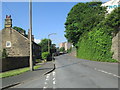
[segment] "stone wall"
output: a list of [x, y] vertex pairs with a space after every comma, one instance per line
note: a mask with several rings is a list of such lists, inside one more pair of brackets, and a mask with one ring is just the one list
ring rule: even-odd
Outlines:
[[76, 48], [72, 48], [71, 53], [68, 54], [71, 56], [76, 57], [77, 55], [76, 56], [77, 52], [76, 54]]
[[[25, 56], [29, 56], [30, 52], [29, 46], [30, 44], [29, 43], [29, 39], [21, 34], [15, 30], [11, 28], [6, 28], [2, 30], [2, 48], [5, 49], [6, 49], [8, 56], [9, 57], [19, 57], [17, 56], [21, 57], [20, 56], [24, 57]], [[41, 56], [41, 47], [33, 41], [33, 56], [37, 58], [40, 58]], [[11, 47], [6, 47], [6, 42], [9, 41], [11, 42]]]
[[[8, 56], [12, 57], [12, 56], [16, 57], [17, 56], [29, 56], [29, 39], [22, 35], [18, 32], [15, 30], [11, 28], [6, 29], [8, 28], [2, 30], [2, 48], [4, 49], [5, 48], [7, 50]], [[6, 47], [6, 42], [9, 41], [11, 42], [11, 47]]]
[[9, 58], [0, 59], [0, 62], [2, 62], [2, 65], [0, 66], [1, 70], [0, 73], [2, 70], [2, 72], [16, 69], [25, 67], [29, 66], [29, 57], [7, 57]]
[[117, 35], [113, 37], [112, 42], [111, 50], [113, 53], [113, 59], [119, 60], [120, 62], [120, 31], [116, 34]]

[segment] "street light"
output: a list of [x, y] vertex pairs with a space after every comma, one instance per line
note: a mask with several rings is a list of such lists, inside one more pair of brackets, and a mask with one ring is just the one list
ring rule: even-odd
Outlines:
[[52, 33], [48, 35], [48, 51], [50, 54], [50, 48], [49, 41], [49, 37], [52, 35], [56, 35], [56, 33]]
[[[48, 51], [50, 54], [50, 49], [49, 40], [49, 36], [54, 35], [56, 35], [56, 33], [52, 33], [48, 35]], [[56, 68], [55, 65], [55, 63], [53, 63], [53, 54], [52, 57], [52, 62], [54, 65], [54, 70]]]

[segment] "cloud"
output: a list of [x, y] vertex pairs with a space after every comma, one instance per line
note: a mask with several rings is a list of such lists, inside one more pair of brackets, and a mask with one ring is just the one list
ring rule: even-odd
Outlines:
[[42, 41], [39, 39], [34, 39], [35, 44], [36, 43], [40, 43]]

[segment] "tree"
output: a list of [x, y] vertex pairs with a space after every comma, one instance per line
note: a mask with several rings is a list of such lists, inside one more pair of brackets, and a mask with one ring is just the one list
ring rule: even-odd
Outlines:
[[47, 52], [48, 50], [48, 40], [49, 40], [49, 46], [51, 46], [51, 42], [53, 42], [49, 39], [48, 39], [45, 38], [44, 40], [43, 38], [39, 44], [41, 47], [41, 52]]
[[55, 53], [57, 49], [56, 48], [56, 44], [52, 44], [50, 49], [51, 53]]
[[79, 3], [72, 8], [68, 14], [67, 19], [65, 23], [65, 28], [66, 28], [65, 32], [65, 36], [69, 42], [73, 43], [74, 47], [77, 44], [81, 36], [87, 32], [91, 31], [93, 28], [105, 18], [106, 9], [105, 7], [101, 7], [102, 2], [89, 2], [87, 3]]
[[15, 26], [12, 28], [19, 32], [23, 32], [26, 33], [26, 31], [20, 27]]
[[112, 28], [113, 28], [113, 31], [110, 32], [109, 30], [110, 34], [111, 32], [115, 34], [117, 34], [119, 30], [120, 26], [120, 16], [119, 18], [120, 11], [120, 7], [119, 7], [115, 9], [108, 15], [107, 15], [103, 23], [105, 24], [103, 25], [107, 25]]
[[60, 52], [64, 52], [65, 50], [64, 46], [63, 48], [62, 46], [60, 49]]

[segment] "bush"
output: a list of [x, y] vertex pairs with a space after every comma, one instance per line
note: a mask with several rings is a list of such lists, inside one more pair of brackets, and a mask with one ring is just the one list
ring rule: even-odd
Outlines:
[[46, 59], [47, 60], [49, 58], [50, 54], [49, 52], [43, 52], [42, 55], [42, 59]]

